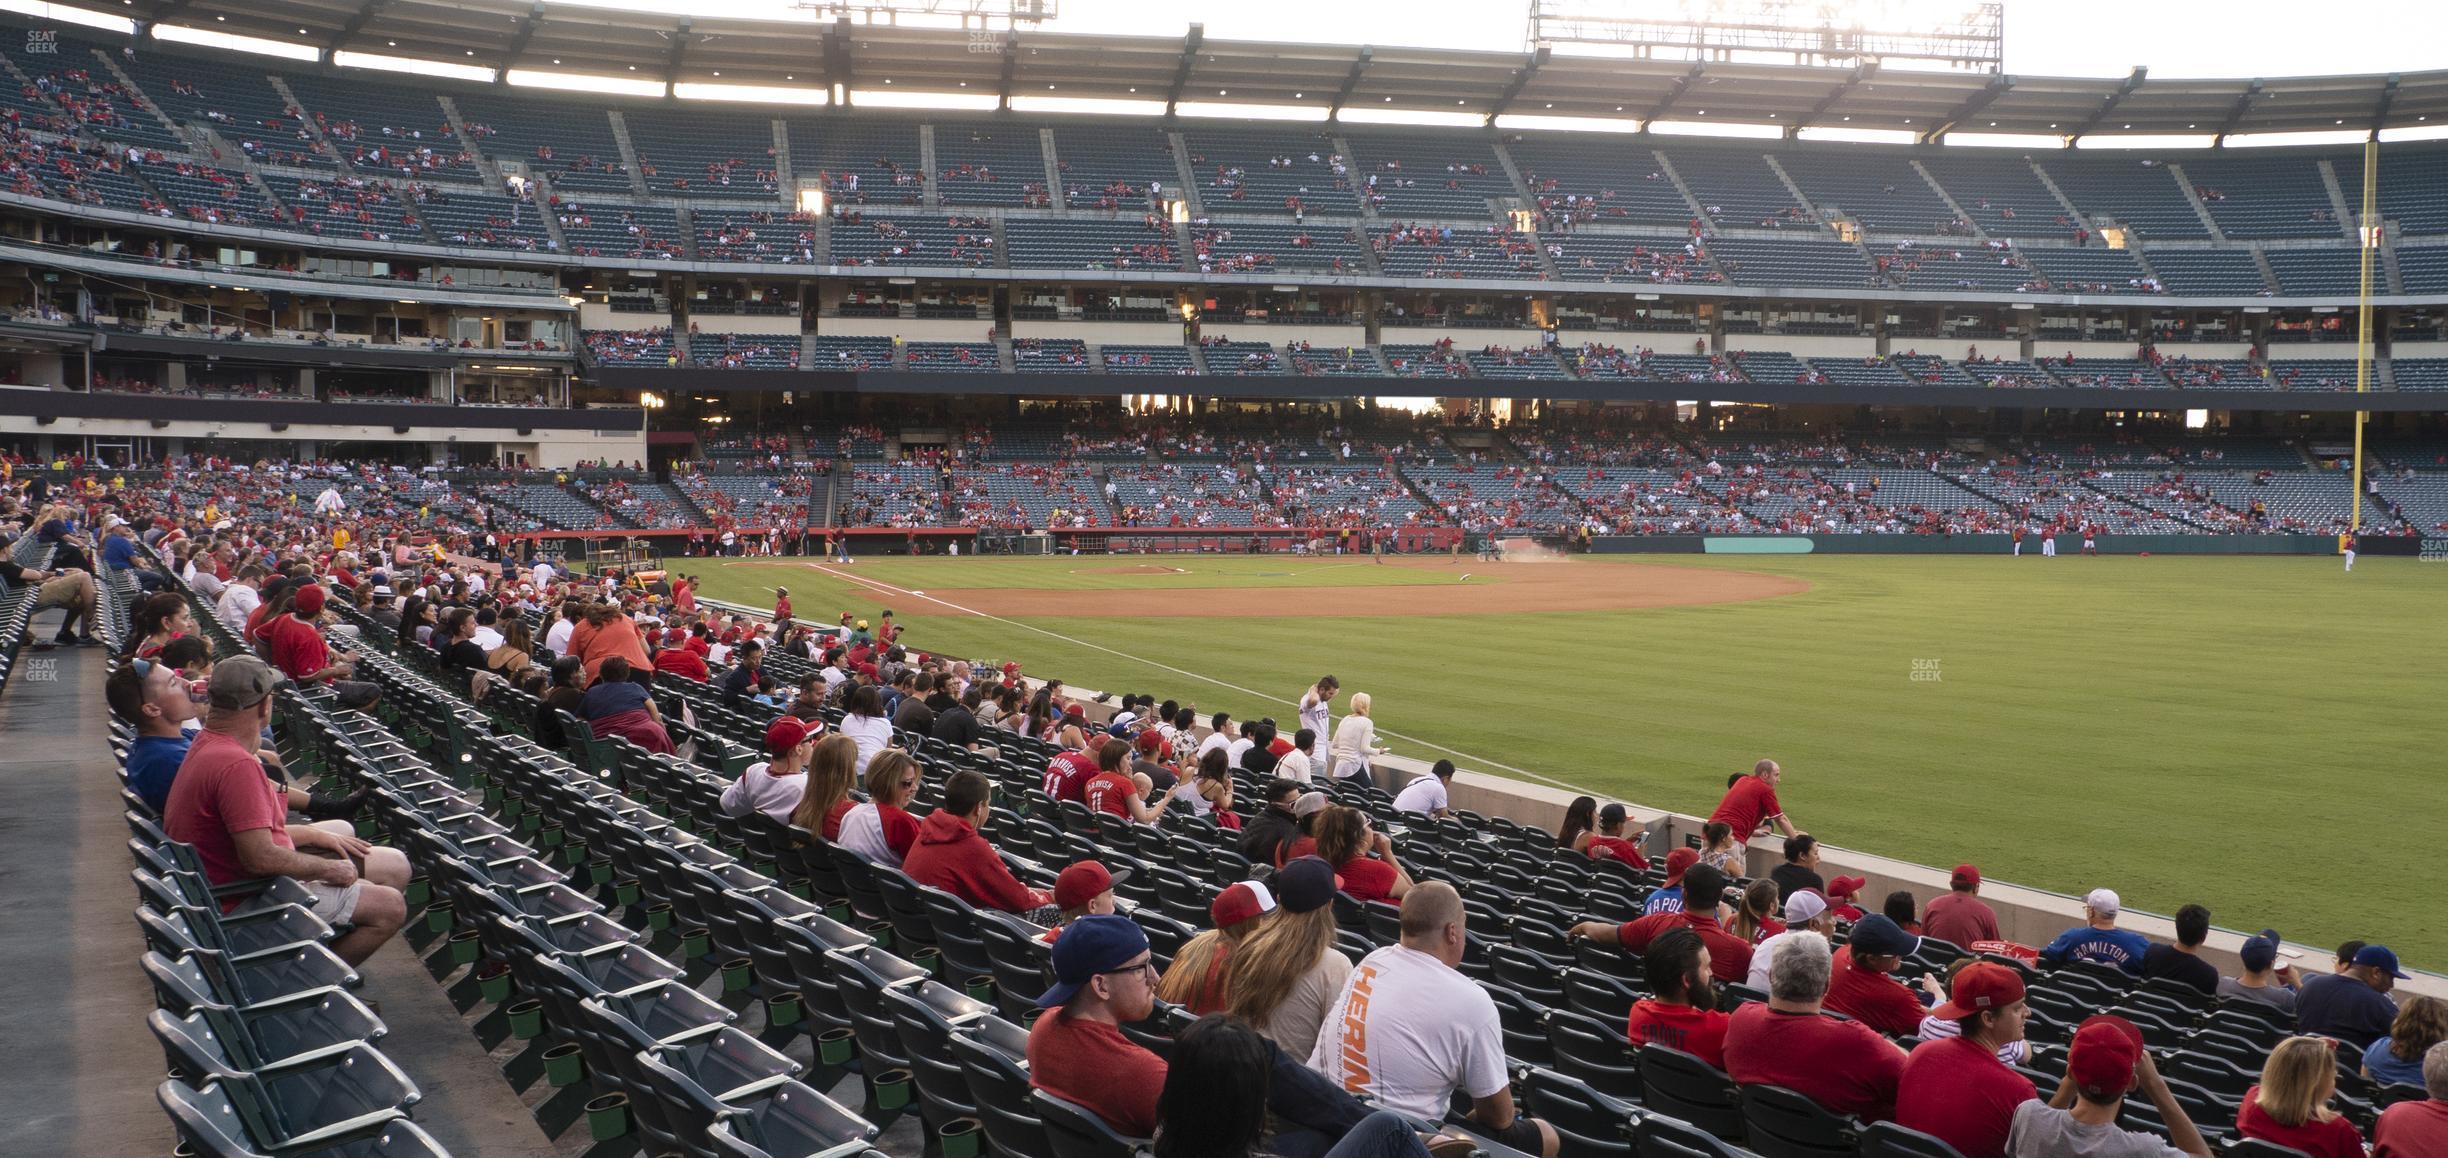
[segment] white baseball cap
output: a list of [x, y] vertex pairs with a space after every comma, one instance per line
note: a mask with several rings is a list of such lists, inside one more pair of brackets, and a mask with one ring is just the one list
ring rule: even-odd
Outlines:
[[1790, 925], [1799, 925], [1815, 919], [1825, 913], [1828, 907], [1826, 899], [1813, 889], [1798, 890], [1789, 897], [1784, 907], [1785, 921]]
[[2097, 888], [2086, 894], [2085, 904], [2095, 912], [2103, 916], [2115, 916], [2121, 911], [2121, 899], [2117, 893], [2107, 888]]

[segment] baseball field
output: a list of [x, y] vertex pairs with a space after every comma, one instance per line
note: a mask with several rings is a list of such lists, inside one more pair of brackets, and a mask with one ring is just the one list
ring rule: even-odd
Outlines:
[[2387, 938], [2413, 968], [2448, 968], [2448, 925], [2437, 918], [2448, 865], [2430, 852], [2448, 827], [2448, 710], [2440, 664], [2448, 567], [2368, 557], [2348, 576], [2334, 557], [1591, 557], [1551, 563], [1273, 557], [1083, 556], [1029, 559], [685, 560], [709, 596], [767, 607], [783, 585], [805, 619], [895, 611], [912, 646], [1024, 664], [1030, 673], [1118, 693], [1144, 691], [1236, 715], [1291, 721], [1299, 693], [1321, 673], [1373, 698], [1381, 736], [1398, 753], [1572, 787], [1599, 796], [1705, 815], [1731, 773], [1773, 756], [1787, 769], [1781, 796], [1795, 821], [1832, 844], [1942, 866], [1972, 859], [1992, 878], [2074, 894], [2105, 884], [2149, 912], [2206, 903], [2216, 924], [2317, 944]]

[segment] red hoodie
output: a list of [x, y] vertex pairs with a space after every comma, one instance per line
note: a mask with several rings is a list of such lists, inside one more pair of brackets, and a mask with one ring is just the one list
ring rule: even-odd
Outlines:
[[1049, 903], [1049, 896], [1019, 883], [1003, 863], [990, 843], [967, 821], [939, 808], [920, 821], [918, 839], [903, 861], [902, 870], [920, 885], [940, 888], [976, 907], [1023, 914]]

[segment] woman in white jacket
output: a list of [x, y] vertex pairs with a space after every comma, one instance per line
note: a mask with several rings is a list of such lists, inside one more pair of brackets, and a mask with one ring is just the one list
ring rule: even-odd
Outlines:
[[1331, 776], [1336, 779], [1368, 776], [1373, 758], [1389, 751], [1375, 746], [1373, 721], [1371, 717], [1372, 699], [1368, 693], [1354, 692], [1350, 698], [1348, 713], [1335, 729], [1331, 745]]

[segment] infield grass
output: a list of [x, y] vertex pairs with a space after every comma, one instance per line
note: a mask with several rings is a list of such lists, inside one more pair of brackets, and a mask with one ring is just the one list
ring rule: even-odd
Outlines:
[[[1705, 815], [1732, 774], [1769, 755], [1788, 770], [1780, 795], [1797, 822], [1833, 844], [1938, 866], [1975, 860], [1989, 877], [2074, 894], [2105, 884], [2137, 908], [2163, 913], [2199, 901], [2227, 928], [2274, 927], [2300, 943], [2387, 939], [2414, 968], [2448, 966], [2448, 865], [2435, 852], [2448, 827], [2448, 684], [2440, 664], [2448, 568], [2367, 557], [2349, 577], [2333, 557], [1615, 557], [1575, 559], [1569, 566], [1660, 565], [1752, 571], [1807, 579], [1809, 592], [1756, 602], [1617, 611], [1355, 618], [1030, 618], [1019, 627], [876, 593], [791, 563], [695, 566], [710, 596], [765, 606], [779, 582], [809, 618], [893, 607], [913, 646], [1003, 660], [1086, 687], [1194, 700], [1202, 710], [1290, 720], [1299, 693], [1322, 672], [1375, 697], [1375, 718], [1398, 754], [1528, 770], [1599, 795]], [[1454, 580], [1449, 575], [1281, 558], [1160, 560], [1189, 575], [1084, 574], [1140, 558], [871, 559], [853, 565], [860, 576], [909, 589], [1301, 586]]]

